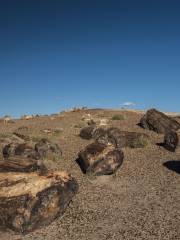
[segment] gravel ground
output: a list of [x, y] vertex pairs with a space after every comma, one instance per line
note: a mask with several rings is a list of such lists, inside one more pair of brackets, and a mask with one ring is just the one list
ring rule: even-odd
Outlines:
[[[123, 130], [142, 132], [146, 133], [150, 136], [151, 142], [145, 149], [136, 149], [124, 148], [125, 157], [123, 165], [114, 176], [88, 177], [83, 175], [75, 161], [80, 150], [92, 141], [86, 140], [82, 140], [78, 135], [80, 128], [73, 126], [84, 124], [81, 120], [83, 113], [79, 112], [65, 113], [60, 116], [53, 119], [49, 117], [38, 118], [30, 120], [18, 120], [13, 124], [6, 124], [0, 123], [1, 138], [10, 134], [20, 126], [28, 126], [32, 131], [33, 136], [40, 137], [45, 136], [57, 142], [62, 149], [63, 153], [63, 157], [59, 160], [46, 162], [51, 168], [65, 170], [69, 171], [77, 180], [79, 184], [79, 191], [70, 204], [65, 213], [48, 226], [35, 231], [24, 236], [17, 235], [12, 232], [0, 231], [0, 240], [59, 240], [112, 240], [127, 240], [172, 240], [180, 240], [180, 157], [175, 153], [169, 152], [156, 144], [162, 142], [163, 136], [154, 132], [141, 129], [137, 124], [143, 113], [139, 113], [128, 111], [122, 111], [119, 113], [126, 116], [126, 120], [110, 121], [109, 126], [116, 126]], [[92, 110], [85, 111], [97, 118], [110, 118], [119, 111]], [[59, 129], [64, 129], [59, 134], [53, 135], [44, 135], [39, 131], [46, 128]], [[171, 170], [164, 166], [165, 162], [170, 162]]]

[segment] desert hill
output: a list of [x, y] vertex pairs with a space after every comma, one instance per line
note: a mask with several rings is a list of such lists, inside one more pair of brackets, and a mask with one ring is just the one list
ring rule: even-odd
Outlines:
[[[50, 225], [23, 236], [10, 232], [0, 231], [0, 240], [15, 240], [19, 239], [30, 240], [41, 239], [66, 240], [99, 240], [113, 239], [117, 240], [124, 239], [130, 240], [137, 239], [155, 240], [159, 239], [166, 240], [175, 240], [180, 238], [180, 231], [179, 227], [180, 217], [180, 156], [175, 152], [168, 151], [159, 144], [163, 142], [164, 134], [158, 134], [155, 132], [141, 128], [138, 124], [144, 113], [140, 111], [124, 110], [85, 109], [80, 111], [72, 111], [53, 116], [37, 117], [28, 120], [24, 119], [15, 120], [14, 123], [0, 123], [0, 140], [2, 149], [4, 139], [9, 139], [18, 131], [32, 142], [36, 142], [42, 138], [46, 138], [53, 142], [57, 143], [62, 151], [62, 156], [58, 158], [48, 158], [44, 160], [47, 167], [53, 170], [65, 170], [71, 173], [78, 183], [79, 189], [63, 216], [56, 219]], [[86, 126], [84, 119], [84, 115], [89, 115], [96, 121], [107, 120], [107, 127], [116, 127], [124, 131], [129, 131], [148, 134], [150, 140], [148, 145], [143, 148], [135, 148], [123, 147], [124, 161], [122, 165], [115, 174], [106, 176], [91, 176], [83, 174], [76, 161], [79, 151], [84, 148], [93, 141], [80, 138], [79, 133], [82, 128]], [[174, 115], [174, 117], [180, 124], [180, 119]]]

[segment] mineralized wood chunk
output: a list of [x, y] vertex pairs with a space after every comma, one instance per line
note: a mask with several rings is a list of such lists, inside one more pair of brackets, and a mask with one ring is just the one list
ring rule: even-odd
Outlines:
[[0, 161], [0, 172], [32, 172], [37, 171], [40, 173], [46, 172], [47, 170], [42, 160], [38, 160], [30, 158], [25, 158], [21, 156], [15, 156], [7, 159], [1, 160]]
[[152, 130], [158, 133], [165, 133], [163, 134], [173, 131], [178, 131], [176, 130], [180, 129], [180, 125], [176, 120], [171, 117], [168, 116], [163, 113], [158, 111], [155, 109], [151, 109], [147, 111], [145, 115], [141, 118], [140, 122], [140, 126], [146, 129]]
[[168, 150], [173, 152], [180, 153], [180, 132], [172, 132], [174, 131], [170, 132], [166, 134], [165, 133], [164, 140], [163, 146]]
[[134, 132], [122, 131], [120, 129], [113, 127], [111, 128], [106, 129], [108, 130], [104, 130], [100, 128], [94, 131], [95, 140], [100, 143], [106, 144], [110, 143], [119, 148], [127, 147], [136, 148], [142, 148], [149, 144], [149, 136], [143, 133]]
[[58, 216], [63, 213], [77, 190], [77, 184], [75, 180], [69, 175], [65, 172], [56, 172], [43, 176], [38, 175], [38, 173], [21, 173], [10, 172], [6, 173], [0, 173], [0, 225], [13, 230], [20, 233], [26, 233], [35, 229], [41, 226], [46, 225], [50, 223]]
[[93, 137], [93, 133], [96, 128], [96, 126], [95, 125], [91, 125], [86, 127], [85, 127], [81, 129], [79, 136], [83, 139], [87, 139], [88, 140], [92, 138]]
[[117, 171], [117, 170], [122, 164], [124, 156], [123, 152], [119, 149], [115, 148], [113, 145], [109, 145], [101, 144], [96, 142], [87, 146], [84, 150], [80, 151], [78, 160], [77, 161], [81, 168], [84, 173], [90, 173], [96, 175], [107, 175], [112, 174]]

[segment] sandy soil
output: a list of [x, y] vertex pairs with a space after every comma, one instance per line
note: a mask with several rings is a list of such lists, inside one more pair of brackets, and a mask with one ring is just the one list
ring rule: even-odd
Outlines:
[[[36, 137], [40, 137], [45, 136], [57, 142], [63, 151], [63, 157], [57, 161], [47, 160], [49, 166], [54, 169], [67, 170], [76, 178], [79, 184], [79, 190], [66, 211], [64, 215], [58, 218], [50, 225], [25, 236], [16, 235], [12, 232], [8, 232], [0, 231], [0, 240], [45, 240], [110, 240], [135, 240], [180, 240], [180, 157], [175, 153], [169, 152], [156, 144], [162, 142], [163, 135], [159, 135], [151, 131], [141, 129], [137, 124], [143, 113], [128, 111], [120, 111], [120, 113], [126, 116], [126, 120], [110, 121], [109, 126], [116, 126], [123, 130], [142, 132], [146, 133], [150, 136], [151, 142], [145, 149], [136, 149], [124, 148], [125, 158], [123, 165], [114, 176], [105, 176], [94, 178], [83, 175], [75, 160], [80, 149], [81, 149], [92, 141], [86, 140], [82, 140], [78, 135], [80, 128], [74, 126], [84, 124], [81, 120], [83, 112], [65, 113], [52, 119], [49, 117], [38, 118], [30, 120], [18, 120], [13, 124], [0, 124], [0, 136], [9, 135], [20, 126], [27, 126], [32, 130], [32, 134]], [[97, 110], [85, 111], [91, 113], [94, 117], [111, 119], [113, 115], [119, 113], [114, 111]], [[46, 128], [59, 129], [64, 130], [57, 134], [46, 134], [39, 131]], [[163, 165], [168, 163], [169, 169]]]

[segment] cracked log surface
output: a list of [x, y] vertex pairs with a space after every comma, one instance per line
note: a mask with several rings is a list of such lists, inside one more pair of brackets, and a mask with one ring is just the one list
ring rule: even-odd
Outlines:
[[26, 233], [31, 231], [35, 229], [48, 224], [52, 222], [55, 218], [63, 213], [77, 190], [77, 184], [74, 178], [65, 172], [59, 172], [59, 171], [51, 173], [41, 176], [36, 172], [29, 173], [5, 172], [7, 173], [0, 172], [0, 222], [1, 226], [5, 227], [20, 233]]
[[87, 146], [84, 150], [80, 151], [78, 157], [77, 162], [81, 168], [84, 173], [87, 173], [95, 175], [107, 175], [115, 173], [120, 166], [122, 165], [124, 157], [123, 151], [117, 148], [116, 148], [112, 145], [108, 145], [95, 142]]

